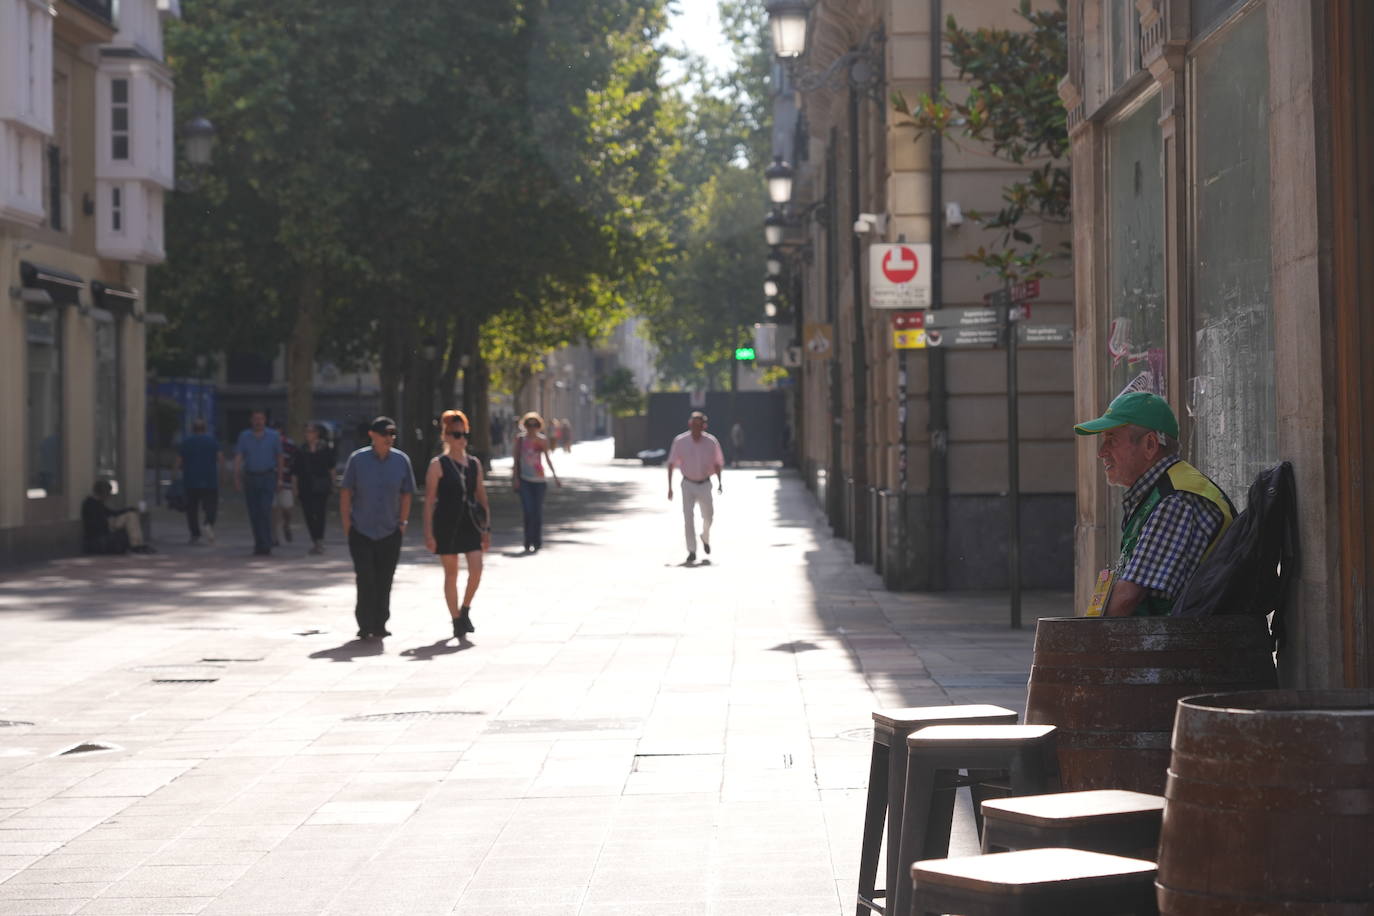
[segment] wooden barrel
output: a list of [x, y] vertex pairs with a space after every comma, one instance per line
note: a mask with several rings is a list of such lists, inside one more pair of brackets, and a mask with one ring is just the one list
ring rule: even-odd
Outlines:
[[1265, 621], [1252, 616], [1217, 616], [1213, 617], [1041, 618], [1037, 625], [1025, 720], [1029, 724], [1057, 725], [1062, 786], [1066, 791], [1118, 788], [1154, 794], [1163, 794], [1177, 700], [1186, 696], [1235, 690], [1259, 690], [1278, 686]]
[[1199, 914], [1352, 916], [1374, 912], [1374, 689], [1319, 691], [1266, 691], [1190, 698], [1179, 703], [1161, 836], [1157, 889], [1161, 914]]

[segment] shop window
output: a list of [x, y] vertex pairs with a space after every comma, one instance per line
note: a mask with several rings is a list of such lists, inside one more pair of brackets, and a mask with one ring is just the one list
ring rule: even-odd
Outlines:
[[29, 498], [41, 499], [61, 492], [63, 451], [62, 442], [62, 402], [61, 317], [59, 308], [46, 307], [39, 309], [30, 309], [26, 315], [27, 351], [27, 386], [26, 397], [27, 435], [27, 494]]
[[1192, 369], [1185, 400], [1192, 418], [1191, 456], [1197, 465], [1219, 483], [1239, 505], [1257, 473], [1277, 461], [1274, 341], [1270, 249], [1267, 30], [1264, 10], [1261, 6], [1207, 41], [1192, 59], [1194, 149], [1192, 167], [1193, 250], [1191, 267]]
[[1164, 196], [1159, 98], [1157, 94], [1108, 128], [1107, 202], [1112, 230], [1108, 244], [1108, 389], [1105, 393], [1109, 399], [1129, 387], [1165, 395], [1166, 336]]
[[98, 320], [95, 324], [95, 431], [96, 477], [100, 479], [118, 480], [118, 470], [120, 405], [119, 404], [120, 380], [118, 350], [118, 328], [114, 320]]

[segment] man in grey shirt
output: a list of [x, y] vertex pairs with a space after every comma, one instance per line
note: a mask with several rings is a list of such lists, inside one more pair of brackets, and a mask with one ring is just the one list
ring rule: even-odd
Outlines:
[[357, 597], [355, 610], [359, 639], [388, 636], [389, 600], [403, 535], [408, 523], [415, 485], [412, 467], [408, 456], [393, 448], [397, 425], [385, 416], [374, 419], [368, 430], [372, 445], [352, 452], [347, 462], [340, 490], [340, 512], [355, 570]]

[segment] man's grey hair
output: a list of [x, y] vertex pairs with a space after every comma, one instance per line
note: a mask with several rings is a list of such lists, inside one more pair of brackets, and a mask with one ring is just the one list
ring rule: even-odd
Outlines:
[[1168, 456], [1174, 456], [1179, 454], [1181, 446], [1179, 440], [1159, 431], [1153, 430], [1138, 426], [1133, 426], [1132, 442], [1138, 442], [1147, 434], [1153, 434], [1156, 438], [1162, 454]]

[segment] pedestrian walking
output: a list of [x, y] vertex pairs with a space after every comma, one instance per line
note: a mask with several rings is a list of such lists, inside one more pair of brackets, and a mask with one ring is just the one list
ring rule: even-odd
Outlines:
[[744, 456], [745, 438], [745, 431], [741, 422], [737, 419], [732, 426], [730, 436], [732, 447], [732, 466], [737, 467]]
[[570, 453], [573, 440], [573, 429], [569, 420], [565, 418], [560, 421], [560, 428], [562, 449], [566, 453]]
[[283, 453], [280, 438], [276, 431], [267, 428], [266, 411], [257, 408], [251, 413], [250, 428], [242, 431], [236, 442], [234, 464], [235, 489], [244, 494], [254, 539], [254, 555], [263, 556], [270, 555], [272, 546], [272, 508], [283, 470]]
[[312, 543], [309, 553], [317, 555], [324, 553], [324, 533], [328, 503], [334, 487], [335, 448], [326, 440], [324, 427], [311, 423], [304, 427], [304, 444], [292, 455], [292, 473], [297, 501], [299, 502]]
[[[471, 606], [482, 577], [484, 552], [490, 548], [490, 511], [481, 462], [467, 452], [470, 429], [468, 419], [462, 411], [448, 410], [441, 415], [441, 427], [444, 431], [443, 452], [429, 463], [425, 483], [425, 541], [427, 549], [439, 556], [444, 571], [443, 594], [451, 617], [454, 637], [459, 639], [475, 630], [471, 620]], [[460, 556], [467, 561], [468, 576], [461, 606], [456, 598]]]
[[542, 546], [543, 507], [547, 486], [544, 473], [545, 462], [557, 486], [562, 487], [552, 461], [552, 452], [549, 441], [541, 431], [543, 419], [535, 412], [527, 412], [520, 421], [524, 430], [516, 439], [515, 467], [512, 475], [514, 488], [520, 498], [524, 524], [524, 549], [527, 553], [539, 550]]
[[[200, 545], [203, 532], [207, 542], [213, 545], [215, 541], [214, 526], [217, 520], [219, 478], [223, 461], [218, 441], [209, 434], [206, 421], [199, 417], [192, 421], [192, 434], [181, 441], [177, 458], [177, 466], [182, 475], [189, 540], [190, 545]], [[203, 529], [201, 522], [202, 510], [204, 515]]]
[[491, 444], [493, 457], [500, 457], [505, 455], [507, 446], [505, 431], [508, 425], [500, 413], [493, 413], [490, 420], [490, 428]]
[[1198, 469], [1179, 458], [1178, 421], [1166, 400], [1150, 392], [1129, 392], [1114, 398], [1103, 416], [1074, 426], [1078, 435], [1102, 435], [1098, 451], [1109, 484], [1124, 488], [1121, 552], [1115, 565], [1101, 572], [1087, 616], [1167, 616], [1185, 584], [1234, 519], [1236, 512], [1227, 495]]
[[101, 479], [94, 483], [91, 495], [84, 499], [81, 512], [83, 528], [83, 552], [93, 554], [154, 553], [153, 549], [144, 542], [139, 511], [132, 507], [111, 510], [106, 503], [114, 490], [109, 480]]
[[289, 544], [293, 539], [291, 525], [295, 499], [293, 481], [293, 460], [298, 448], [287, 433], [282, 423], [278, 421], [273, 424], [273, 428], [278, 434], [281, 440], [283, 456], [281, 477], [274, 498], [272, 513], [273, 525], [273, 547], [278, 546], [283, 540]]
[[713, 519], [713, 503], [709, 477], [713, 474], [717, 477], [717, 493], [723, 493], [722, 471], [724, 464], [723, 454], [719, 441], [707, 431], [708, 417], [703, 411], [693, 411], [689, 418], [689, 429], [674, 438], [667, 458], [668, 480], [668, 500], [673, 500], [673, 468], [681, 470], [685, 538], [688, 552], [686, 564], [695, 563], [697, 539], [694, 508], [699, 506], [702, 524], [701, 543], [706, 555], [711, 554], [710, 531]]
[[357, 594], [355, 609], [359, 639], [391, 636], [386, 627], [390, 614], [390, 593], [404, 533], [408, 523], [415, 485], [411, 463], [406, 454], [394, 448], [397, 427], [391, 418], [379, 416], [369, 425], [368, 434], [372, 444], [352, 452], [345, 468], [340, 491], [340, 513], [355, 571]]

